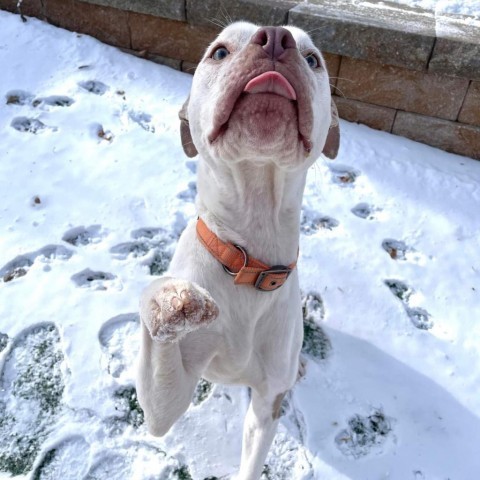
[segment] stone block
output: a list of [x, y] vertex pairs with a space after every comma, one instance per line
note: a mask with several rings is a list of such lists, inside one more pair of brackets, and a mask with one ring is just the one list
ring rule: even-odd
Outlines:
[[470, 85], [466, 96], [458, 119], [459, 122], [471, 124], [475, 125], [480, 126], [480, 81], [472, 81]]
[[74, 9], [75, 31], [92, 36], [105, 43], [125, 48], [130, 48], [130, 35], [128, 21], [128, 13], [119, 9], [91, 4], [83, 2], [75, 2]]
[[92, 36], [105, 43], [116, 46], [126, 48], [130, 47], [130, 35], [128, 23], [128, 13], [124, 11], [113, 8], [100, 6], [74, 0], [43, 0], [45, 11], [45, 15], [49, 23], [73, 31], [86, 34]]
[[56, 26], [67, 29], [72, 31], [76, 30], [75, 14], [74, 13], [75, 4], [74, 0], [43, 0], [46, 18], [48, 22]]
[[330, 80], [330, 85], [334, 88], [336, 86], [339, 74], [341, 59], [341, 57], [337, 55], [331, 54], [327, 52], [322, 52], [324, 58], [326, 63], [329, 76]]
[[480, 160], [480, 127], [472, 126], [435, 118], [404, 112], [398, 112], [393, 127], [393, 133], [399, 135], [433, 146], [440, 148], [446, 151], [463, 155]]
[[3, 10], [10, 12], [17, 12], [17, 0], [0, 0], [0, 9]]
[[218, 33], [218, 29], [204, 26], [196, 26], [181, 22], [158, 17], [130, 12], [129, 15], [129, 23], [131, 34], [131, 48], [140, 51], [145, 50], [150, 54], [159, 55], [170, 58], [179, 59], [195, 63], [199, 62], [209, 44], [211, 43]]
[[438, 17], [437, 22], [437, 39], [429, 65], [429, 71], [459, 76], [471, 79], [480, 80], [480, 28], [472, 24], [466, 23], [462, 17]]
[[319, 49], [341, 55], [384, 64], [395, 65], [418, 70], [426, 70], [435, 39], [435, 20], [433, 14], [411, 9], [401, 5], [370, 5], [365, 2], [353, 3], [349, 0], [317, 0], [313, 3], [301, 3], [289, 12], [289, 23], [310, 32]]
[[361, 123], [377, 130], [391, 132], [396, 114], [396, 110], [387, 107], [377, 106], [349, 99], [346, 99], [339, 96], [334, 96], [333, 98], [337, 106], [340, 117], [351, 122]]
[[370, 62], [343, 57], [337, 87], [345, 97], [368, 103], [445, 119], [456, 120], [459, 113], [468, 88], [469, 81], [465, 79], [421, 72], [392, 66], [375, 64]]
[[98, 5], [115, 8], [123, 10], [163, 17], [175, 20], [185, 20], [185, 0], [83, 0], [86, 2]]
[[30, 16], [39, 18], [43, 18], [43, 6], [41, 0], [23, 0], [20, 10], [17, 6], [19, 0], [0, 0], [0, 9], [8, 11], [14, 13], [21, 13], [25, 16]]
[[208, 26], [217, 25], [223, 27], [234, 21], [245, 20], [260, 25], [284, 25], [287, 23], [288, 11], [295, 6], [297, 2], [292, 0], [275, 0], [274, 2], [267, 0], [233, 0], [227, 2], [223, 0], [206, 0], [202, 2], [195, 0], [187, 0], [187, 19], [189, 23]]

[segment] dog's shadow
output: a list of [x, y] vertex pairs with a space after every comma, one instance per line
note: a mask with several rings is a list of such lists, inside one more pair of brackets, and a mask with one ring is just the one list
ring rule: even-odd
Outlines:
[[[388, 478], [389, 480], [453, 478], [476, 478], [480, 469], [480, 456], [477, 449], [480, 444], [480, 419], [459, 402], [446, 390], [432, 380], [364, 340], [330, 329], [325, 329], [332, 345], [332, 351], [327, 360], [319, 363], [308, 362], [306, 375], [295, 388], [293, 396], [293, 408], [300, 412], [304, 426], [303, 442], [310, 458], [314, 478], [345, 478], [356, 480]], [[438, 352], [425, 350], [425, 362], [431, 364], [430, 355], [439, 358]], [[455, 366], [437, 362], [439, 372]], [[457, 380], [454, 384], [465, 389]]]

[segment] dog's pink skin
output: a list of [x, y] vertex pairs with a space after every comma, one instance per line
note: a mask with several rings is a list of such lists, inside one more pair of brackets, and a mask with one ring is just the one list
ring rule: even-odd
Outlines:
[[285, 77], [279, 73], [274, 71], [270, 71], [259, 75], [248, 82], [243, 91], [254, 94], [261, 93], [270, 93], [282, 96], [290, 100], [296, 100], [297, 96], [295, 90]]

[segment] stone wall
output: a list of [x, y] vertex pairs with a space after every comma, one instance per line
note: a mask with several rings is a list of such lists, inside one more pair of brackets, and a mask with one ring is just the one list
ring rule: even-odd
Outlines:
[[[94, 36], [104, 42], [121, 48], [128, 52], [189, 72], [193, 71], [207, 45], [213, 40], [223, 24], [242, 19], [265, 25], [293, 24], [309, 31], [326, 58], [331, 78], [332, 87], [341, 117], [457, 153], [480, 159], [480, 22], [456, 16], [435, 17], [431, 12], [411, 9], [384, 1], [379, 5], [353, 6], [349, 0], [312, 0], [308, 3], [286, 0], [23, 0], [21, 8], [23, 14], [40, 18], [60, 27]], [[17, 0], [0, 0], [0, 8], [17, 13]]]

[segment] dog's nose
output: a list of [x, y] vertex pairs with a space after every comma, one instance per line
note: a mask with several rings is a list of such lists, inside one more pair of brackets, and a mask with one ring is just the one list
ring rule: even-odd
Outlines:
[[290, 31], [282, 27], [262, 27], [253, 36], [251, 40], [252, 43], [260, 45], [272, 60], [277, 60], [288, 48], [296, 48], [296, 43]]

